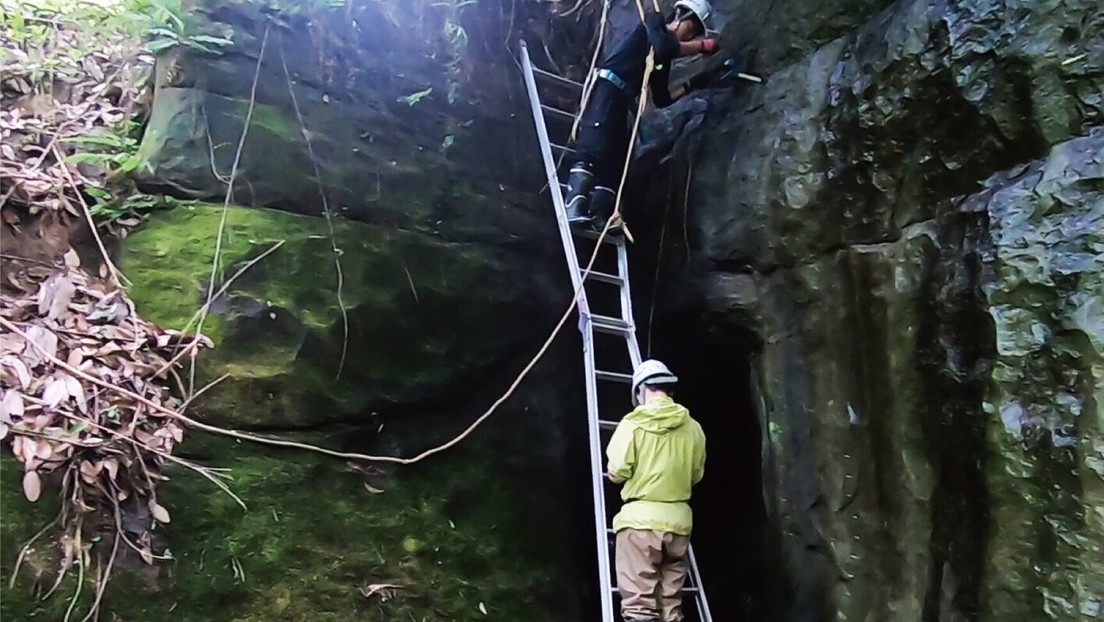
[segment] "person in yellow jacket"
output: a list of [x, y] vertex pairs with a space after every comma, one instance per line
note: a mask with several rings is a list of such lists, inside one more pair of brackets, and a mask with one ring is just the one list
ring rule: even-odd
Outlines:
[[622, 617], [627, 622], [676, 622], [683, 619], [681, 591], [689, 571], [688, 550], [693, 521], [689, 503], [692, 488], [704, 477], [705, 435], [699, 423], [691, 417], [688, 410], [673, 400], [673, 387], [678, 380], [662, 362], [650, 360], [641, 363], [634, 374], [632, 388], [634, 410], [619, 422], [607, 448], [607, 477], [614, 483], [623, 484], [621, 494], [624, 504], [612, 523], [616, 538], [615, 562]]

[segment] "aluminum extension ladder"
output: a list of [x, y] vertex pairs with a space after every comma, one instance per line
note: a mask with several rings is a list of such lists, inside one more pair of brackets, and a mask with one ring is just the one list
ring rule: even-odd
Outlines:
[[[631, 303], [627, 253], [624, 237], [607, 234], [602, 241], [603, 246], [612, 247], [616, 253], [617, 275], [592, 270], [585, 279], [619, 287], [620, 316], [594, 314], [590, 311], [584, 283], [585, 266], [580, 266], [576, 245], [577, 237], [595, 240], [600, 236], [588, 230], [572, 230], [567, 221], [563, 194], [566, 184], [560, 182], [552, 150], [571, 153], [566, 134], [561, 144], [551, 143], [544, 114], [553, 115], [572, 123], [577, 113], [542, 104], [537, 86], [537, 78], [581, 91], [584, 85], [532, 66], [525, 41], [520, 41], [520, 60], [553, 204], [573, 287], [580, 291], [577, 304], [580, 317], [579, 326], [582, 336], [585, 372], [598, 575], [602, 609], [602, 622], [613, 622], [621, 618], [613, 605], [617, 589], [611, 562], [613, 535], [606, 507], [604, 486], [609, 483], [605, 476], [603, 431], [611, 431], [618, 425], [616, 420], [602, 419], [599, 412], [598, 381], [623, 385], [631, 384], [632, 373], [598, 370], [595, 361], [595, 332], [623, 337], [634, 370], [641, 362]], [[683, 590], [684, 596], [692, 596], [700, 622], [712, 621], [692, 546], [689, 551], [689, 575]]]

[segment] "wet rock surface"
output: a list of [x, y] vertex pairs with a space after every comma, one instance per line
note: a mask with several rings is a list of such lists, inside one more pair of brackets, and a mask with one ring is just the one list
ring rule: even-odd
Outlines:
[[1102, 615], [1100, 473], [1101, 305], [1104, 250], [1100, 237], [1104, 43], [1104, 12], [1098, 3], [902, 2], [826, 9], [793, 7], [786, 27], [824, 36], [813, 45], [773, 40], [776, 30], [750, 33], [731, 3], [723, 4], [725, 41], [759, 41], [768, 81], [729, 92], [708, 91], [651, 116], [645, 124], [653, 140], [638, 152], [641, 178], [660, 179], [669, 189], [640, 195], [636, 212], [641, 276], [650, 282], [659, 249], [659, 316], [679, 319], [660, 326], [730, 343], [734, 358], [752, 352], [762, 439], [763, 532], [748, 537], [748, 550], [768, 542], [758, 570], [732, 579], [757, 586], [743, 610], [748, 619], [821, 620], [1080, 620]]

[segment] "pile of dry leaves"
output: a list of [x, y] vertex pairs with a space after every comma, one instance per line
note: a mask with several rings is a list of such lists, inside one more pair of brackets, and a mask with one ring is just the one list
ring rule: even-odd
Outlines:
[[108, 202], [114, 175], [137, 166], [137, 143], [129, 136], [133, 120], [145, 113], [151, 94], [147, 84], [154, 58], [143, 49], [141, 40], [105, 27], [89, 33], [89, 24], [77, 24], [73, 17], [18, 3], [14, 12], [4, 16], [0, 29], [0, 203], [4, 224], [18, 228], [22, 218], [50, 210], [63, 218], [84, 218], [85, 205], [92, 202], [83, 195], [95, 195]]
[[[64, 266], [6, 263], [0, 295], [0, 439], [9, 440], [14, 457], [24, 466], [23, 492], [34, 503], [47, 487], [60, 487], [62, 504], [59, 516], [61, 568], [57, 584], [77, 560], [80, 571], [99, 566], [101, 578], [107, 578], [121, 540], [150, 564], [159, 555], [153, 551], [151, 532], [157, 522], [169, 523], [170, 513], [158, 502], [156, 486], [168, 461], [201, 469], [171, 455], [175, 444], [183, 441], [183, 424], [173, 415], [185, 407], [169, 388], [180, 382], [172, 358], [187, 359], [210, 340], [161, 329], [138, 316], [124, 291], [88, 276], [80, 267], [76, 252], [66, 253]], [[115, 542], [105, 566], [88, 563], [93, 536]]]

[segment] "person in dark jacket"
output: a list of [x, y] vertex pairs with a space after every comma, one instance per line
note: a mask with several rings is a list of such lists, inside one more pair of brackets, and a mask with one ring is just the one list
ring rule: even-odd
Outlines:
[[648, 12], [643, 21], [627, 34], [596, 67], [597, 75], [580, 123], [578, 139], [575, 146], [577, 158], [570, 170], [565, 204], [571, 225], [591, 225], [600, 231], [612, 214], [630, 137], [629, 117], [631, 104], [639, 94], [649, 52], [654, 49], [654, 67], [648, 85], [653, 104], [662, 109], [709, 82], [713, 76], [703, 73], [691, 78], [671, 92], [668, 85], [672, 60], [676, 58], [700, 53], [714, 54], [718, 47], [715, 39], [698, 39], [704, 36], [711, 7], [706, 0], [679, 0], [667, 20], [655, 11]]

